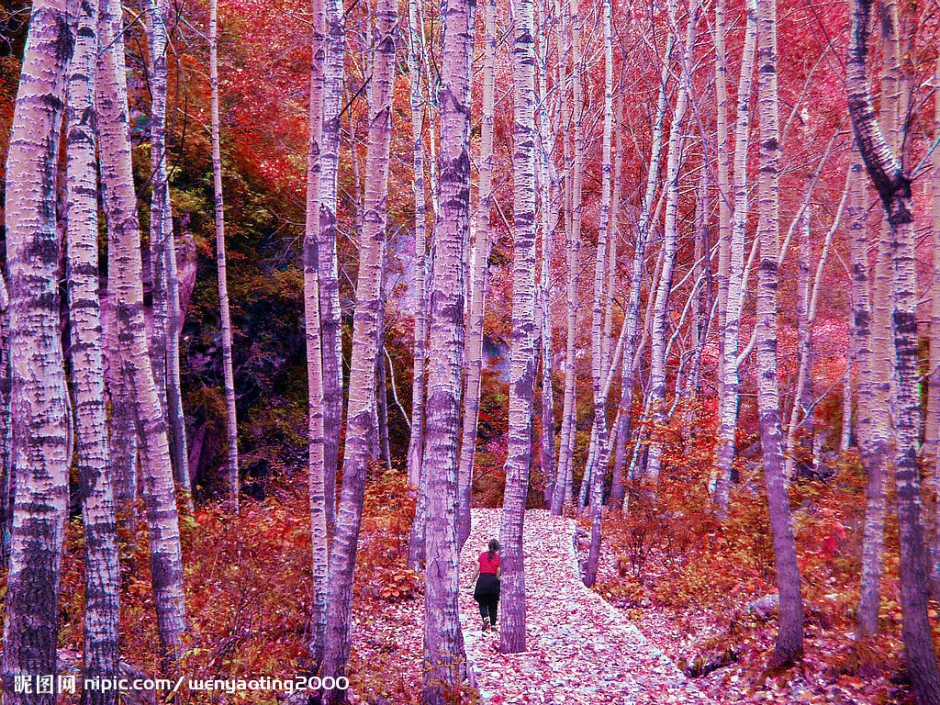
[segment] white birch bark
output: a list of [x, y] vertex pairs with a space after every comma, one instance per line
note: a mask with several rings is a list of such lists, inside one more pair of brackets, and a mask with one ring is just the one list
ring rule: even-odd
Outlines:
[[[744, 289], [744, 251], [748, 210], [747, 155], [750, 134], [752, 77], [757, 28], [757, 8], [753, 0], [749, 0], [747, 6], [747, 21], [738, 90], [734, 164], [734, 208], [727, 274], [727, 292], [721, 349], [721, 379], [719, 406], [719, 436], [717, 456], [717, 481], [715, 489], [715, 502], [718, 516], [723, 519], [728, 511], [732, 466], [735, 454], [735, 437], [738, 413], [740, 381], [738, 366], [740, 323]], [[719, 287], [725, 286], [719, 275]]]
[[[388, 186], [389, 156], [392, 128], [391, 104], [395, 67], [395, 30], [398, 20], [396, 0], [382, 0], [376, 5], [373, 44], [375, 53], [369, 91], [369, 124], [362, 236], [360, 242], [360, 261], [356, 289], [348, 423], [344, 453], [342, 492], [337, 514], [336, 531], [330, 548], [326, 636], [322, 674], [336, 678], [345, 675], [349, 657], [353, 577], [362, 512], [367, 468], [372, 458], [370, 445], [374, 432], [376, 397], [376, 368], [381, 349], [381, 328], [383, 300], [383, 280], [388, 212]], [[344, 702], [346, 691], [334, 689], [324, 691], [324, 703]]]
[[120, 2], [108, 0], [100, 6], [99, 37], [103, 49], [98, 56], [96, 90], [104, 209], [108, 226], [109, 315], [113, 323], [116, 340], [124, 352], [120, 356], [120, 369], [112, 371], [112, 375], [120, 375], [122, 400], [132, 414], [140, 456], [142, 483], [150, 541], [150, 562], [159, 637], [166, 662], [174, 662], [179, 655], [186, 626], [186, 612], [178, 518], [166, 423], [157, 394], [149, 358], [142, 304], [140, 234], [131, 164], [124, 48], [120, 33], [123, 26]]
[[[116, 520], [109, 461], [98, 264], [98, 196], [94, 106], [95, 74], [98, 46], [98, 3], [84, 3], [77, 8], [75, 49], [69, 73], [66, 128], [67, 217], [67, 269], [71, 348], [71, 361], [77, 466], [81, 493], [85, 556], [84, 678], [116, 678], [119, 671], [119, 598], [120, 578]], [[117, 703], [118, 692], [88, 689], [81, 694], [84, 705], [112, 705]]]
[[239, 473], [237, 419], [232, 343], [232, 326], [227, 283], [227, 264], [225, 238], [225, 223], [222, 178], [221, 145], [219, 106], [218, 23], [218, 0], [211, 0], [209, 24], [211, 110], [211, 129], [217, 271], [221, 325], [225, 403], [226, 407], [226, 437], [227, 443], [226, 472], [229, 500], [234, 512], [239, 512]]
[[488, 285], [488, 263], [491, 247], [490, 224], [493, 188], [493, 166], [496, 42], [496, 0], [484, 0], [484, 51], [482, 113], [477, 206], [471, 225], [473, 242], [470, 265], [470, 305], [466, 349], [466, 368], [464, 390], [464, 407], [459, 469], [458, 547], [462, 548], [470, 532], [470, 506], [481, 391], [483, 330], [485, 311], [485, 302]]
[[6, 171], [5, 208], [6, 263], [9, 271], [11, 392], [14, 497], [2, 664], [4, 705], [53, 705], [56, 696], [15, 692], [14, 677], [56, 673], [57, 615], [61, 559], [67, 515], [70, 426], [64, 364], [59, 327], [58, 265], [60, 244], [55, 217], [56, 177], [66, 70], [73, 48], [65, 0], [39, 0], [33, 3], [13, 117]]
[[627, 446], [632, 411], [636, 364], [640, 347], [640, 335], [643, 330], [640, 311], [643, 279], [646, 265], [646, 250], [652, 222], [656, 221], [652, 211], [656, 200], [662, 156], [663, 136], [668, 104], [667, 82], [675, 40], [674, 35], [669, 33], [664, 61], [660, 71], [659, 93], [652, 135], [650, 160], [642, 205], [638, 220], [636, 240], [631, 268], [630, 291], [621, 335], [624, 341], [621, 365], [621, 396], [619, 401], [614, 434], [616, 438], [614, 468], [611, 502], [616, 508], [623, 504], [625, 493], [625, 472], [627, 457]]
[[[651, 322], [650, 392], [649, 401], [652, 412], [651, 419], [654, 424], [648, 456], [646, 478], [653, 486], [658, 484], [662, 463], [663, 444], [660, 434], [667, 421], [666, 409], [667, 375], [666, 365], [667, 355], [666, 351], [669, 323], [669, 303], [678, 248], [678, 229], [679, 185], [681, 161], [684, 139], [683, 133], [690, 78], [691, 54], [698, 5], [694, 2], [690, 14], [688, 30], [683, 44], [676, 103], [670, 129], [665, 184], [666, 198], [662, 249], [663, 269], [656, 289]], [[670, 22], [674, 31], [678, 33], [678, 21], [676, 3], [672, 0], [670, 4]]]
[[439, 217], [435, 218], [435, 249], [429, 320], [429, 366], [425, 450], [423, 470], [427, 476], [427, 575], [435, 578], [426, 582], [425, 605], [423, 704], [443, 705], [455, 698], [466, 664], [458, 612], [458, 548], [456, 530], [458, 491], [460, 393], [464, 344], [464, 283], [466, 264], [465, 248], [469, 231], [470, 164], [469, 141], [474, 20], [474, 3], [469, 0], [445, 0], [441, 10], [443, 20], [441, 81], [437, 97], [441, 112], [437, 194]]
[[321, 111], [322, 107], [324, 47], [324, 16], [322, 0], [314, 0], [312, 7], [313, 19], [311, 42], [312, 55], [310, 84], [308, 157], [307, 170], [304, 253], [304, 324], [306, 343], [308, 394], [308, 476], [311, 517], [311, 550], [313, 585], [313, 633], [309, 649], [312, 660], [312, 672], [317, 673], [322, 662], [326, 636], [329, 555], [325, 479], [326, 472], [324, 452], [324, 398], [320, 323], [318, 250], [320, 163], [320, 143], [322, 136]]
[[501, 525], [502, 628], [500, 632], [500, 652], [515, 653], [526, 650], [526, 614], [523, 546], [523, 529], [532, 446], [533, 403], [537, 359], [535, 305], [536, 214], [535, 161], [536, 154], [534, 18], [533, 0], [515, 0], [513, 63], [514, 117], [513, 133], [514, 219], [512, 336], [509, 390], [509, 436], [506, 466], [506, 484]]
[[872, 0], [852, 0], [852, 23], [847, 70], [848, 101], [857, 142], [870, 177], [881, 199], [891, 228], [893, 243], [894, 339], [896, 359], [897, 407], [895, 469], [899, 531], [902, 628], [906, 663], [916, 701], [921, 705], [940, 701], [940, 675], [927, 612], [927, 570], [920, 517], [920, 480], [917, 459], [920, 407], [918, 391], [915, 244], [910, 181], [900, 161], [885, 138], [876, 120], [871, 97], [867, 62], [869, 51]]
[[342, 0], [325, 0], [326, 38], [326, 53], [323, 70], [322, 140], [320, 150], [320, 202], [318, 248], [318, 259], [320, 290], [320, 317], [323, 346], [325, 488], [328, 528], [335, 525], [336, 485], [339, 444], [343, 412], [342, 314], [339, 297], [338, 265], [336, 247], [337, 229], [337, 193], [345, 53], [345, 14]]
[[777, 373], [777, 294], [778, 280], [780, 145], [778, 92], [777, 15], [776, 0], [758, 0], [758, 102], [760, 114], [759, 211], [758, 237], [760, 242], [760, 265], [758, 275], [757, 306], [758, 408], [765, 483], [775, 560], [776, 582], [779, 594], [778, 632], [770, 667], [788, 665], [801, 657], [803, 650], [803, 602], [784, 466], [783, 445], [780, 421], [780, 403]]
[[412, 396], [411, 432], [408, 453], [408, 476], [410, 485], [417, 490], [420, 484], [424, 439], [424, 417], [427, 325], [426, 296], [427, 267], [426, 200], [424, 174], [424, 116], [425, 102], [421, 82], [421, 49], [423, 44], [419, 25], [418, 0], [408, 0], [408, 67], [410, 83], [410, 104], [412, 117], [413, 192], [415, 207], [415, 239], [414, 288], [415, 303], [414, 326], [414, 366]]

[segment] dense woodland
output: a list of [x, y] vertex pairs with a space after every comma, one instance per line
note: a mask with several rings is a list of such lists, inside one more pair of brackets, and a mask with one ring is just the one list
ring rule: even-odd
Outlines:
[[[499, 508], [502, 586], [500, 629], [492, 644], [507, 691], [527, 675], [512, 670], [542, 624], [522, 536], [562, 515], [579, 580], [622, 612], [714, 702], [940, 703], [940, 5], [934, 0], [311, 0], [6, 0], [0, 8], [0, 163], [4, 169], [0, 285], [0, 438], [4, 705], [139, 702], [378, 703], [537, 702], [478, 690], [461, 610], [462, 566], [485, 547], [466, 543], [479, 508]], [[82, 687], [82, 679], [314, 677], [351, 685], [295, 692], [129, 693]], [[79, 674], [76, 694], [23, 686], [35, 675]], [[548, 702], [607, 702], [602, 689], [587, 697], [561, 689]], [[578, 643], [591, 644], [597, 624], [572, 626]]]

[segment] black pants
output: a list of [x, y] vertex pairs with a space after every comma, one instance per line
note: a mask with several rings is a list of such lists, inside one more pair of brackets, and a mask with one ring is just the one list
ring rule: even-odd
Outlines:
[[497, 625], [497, 613], [500, 594], [500, 582], [497, 576], [493, 574], [484, 573], [479, 575], [474, 594], [474, 598], [478, 603], [481, 615], [484, 620], [489, 619], [492, 626]]

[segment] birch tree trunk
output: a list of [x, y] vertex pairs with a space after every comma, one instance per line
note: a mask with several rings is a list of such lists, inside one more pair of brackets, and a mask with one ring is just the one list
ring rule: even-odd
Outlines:
[[218, 0], [211, 0], [209, 26], [211, 109], [211, 131], [216, 243], [216, 257], [221, 325], [225, 401], [226, 407], [226, 432], [227, 446], [226, 471], [229, 499], [234, 512], [239, 512], [239, 472], [236, 403], [232, 346], [232, 326], [228, 294], [222, 173], [219, 103], [218, 32]]
[[417, 490], [416, 510], [409, 543], [408, 567], [415, 569], [425, 557], [425, 546], [427, 483], [423, 471], [426, 390], [427, 296], [426, 288], [428, 267], [426, 222], [427, 214], [424, 174], [424, 139], [423, 132], [425, 101], [421, 83], [423, 60], [423, 30], [420, 25], [422, 15], [419, 11], [419, 0], [409, 0], [408, 66], [410, 82], [410, 101], [412, 117], [413, 191], [415, 206], [415, 252], [414, 275], [415, 303], [414, 326], [414, 353], [411, 430], [408, 453], [408, 476], [410, 485]]
[[621, 391], [614, 433], [616, 441], [611, 503], [616, 507], [622, 506], [625, 495], [624, 471], [626, 467], [627, 453], [626, 449], [629, 435], [635, 377], [635, 359], [638, 355], [640, 335], [642, 329], [640, 313], [643, 276], [645, 271], [646, 250], [653, 213], [661, 164], [663, 136], [668, 103], [667, 83], [675, 40], [674, 36], [670, 33], [660, 73], [659, 93], [655, 118], [653, 125], [651, 151], [644, 196], [638, 221], [636, 240], [631, 268], [630, 291], [622, 332], [624, 342], [621, 366]]
[[[862, 563], [859, 608], [857, 618], [860, 642], [876, 634], [878, 630], [883, 564], [887, 482], [894, 467], [892, 448], [896, 445], [895, 422], [897, 403], [897, 362], [892, 337], [893, 330], [892, 311], [894, 304], [892, 273], [894, 240], [890, 224], [882, 218], [878, 233], [873, 292], [873, 331], [872, 340], [874, 355], [869, 383], [871, 398], [866, 406], [873, 422], [869, 429], [871, 449], [868, 453], [865, 521], [862, 544]], [[888, 1], [883, 8], [882, 20], [879, 24], [885, 46], [882, 85], [883, 98], [880, 113], [881, 124], [890, 145], [896, 149], [902, 144], [898, 128], [898, 116], [900, 55], [897, 33], [897, 3]], [[876, 419], [880, 427], [873, 427]]]
[[308, 475], [311, 516], [313, 594], [313, 634], [309, 650], [312, 658], [312, 672], [317, 673], [322, 662], [326, 636], [329, 557], [327, 525], [327, 499], [325, 490], [324, 423], [324, 409], [322, 355], [323, 350], [320, 325], [318, 249], [320, 165], [320, 143], [322, 136], [321, 114], [323, 91], [324, 33], [323, 0], [314, 0], [312, 8], [313, 22], [311, 41], [312, 49], [309, 114], [309, 137], [307, 170], [304, 254], [304, 326], [305, 330], [308, 386]]
[[157, 388], [168, 419], [171, 456], [175, 478], [192, 513], [191, 485], [187, 457], [185, 419], [182, 404], [179, 351], [180, 317], [179, 287], [166, 156], [167, 46], [168, 42], [166, 23], [168, 8], [166, 0], [150, 0], [148, 11], [150, 62], [150, 85], [152, 97], [151, 118], [151, 164], [153, 173], [150, 224], [150, 242], [154, 284], [154, 334], [149, 342]]
[[850, 212], [850, 231], [852, 254], [854, 324], [853, 331], [858, 369], [858, 441], [861, 458], [868, 477], [867, 506], [863, 534], [861, 592], [857, 618], [859, 636], [863, 639], [873, 636], [877, 631], [883, 544], [885, 466], [890, 450], [888, 431], [890, 420], [887, 408], [878, 402], [876, 395], [877, 361], [874, 353], [868, 270], [868, 234], [865, 215], [867, 210], [864, 196], [862, 163], [856, 159], [852, 167], [853, 179]]
[[776, 581], [780, 599], [779, 627], [770, 667], [787, 665], [801, 657], [803, 650], [803, 603], [787, 486], [784, 476], [783, 442], [780, 421], [780, 404], [777, 374], [777, 295], [778, 279], [780, 146], [777, 71], [777, 15], [776, 0], [758, 0], [758, 101], [760, 113], [759, 223], [760, 259], [757, 295], [758, 406], [763, 464], [775, 559]]
[[[727, 290], [721, 350], [721, 379], [719, 406], [719, 433], [717, 457], [717, 481], [715, 491], [715, 502], [719, 518], [724, 519], [728, 513], [731, 475], [735, 452], [735, 436], [737, 424], [740, 384], [737, 359], [739, 346], [740, 323], [744, 289], [744, 251], [748, 210], [747, 155], [750, 133], [751, 108], [750, 104], [754, 56], [757, 28], [757, 8], [754, 0], [747, 0], [747, 15], [741, 71], [738, 89], [734, 163], [734, 208], [727, 274]], [[719, 278], [720, 291], [724, 284], [720, 273]]]
[[336, 488], [339, 442], [343, 413], [342, 313], [339, 297], [338, 268], [336, 247], [337, 187], [344, 78], [345, 46], [345, 14], [342, 0], [325, 0], [326, 36], [326, 56], [323, 66], [322, 138], [320, 152], [320, 201], [318, 247], [318, 260], [320, 287], [320, 318], [323, 354], [325, 492], [326, 496], [327, 524], [331, 531], [335, 523]]
[[553, 514], [560, 515], [565, 502], [571, 500], [573, 480], [573, 452], [575, 441], [577, 421], [576, 384], [576, 353], [579, 253], [581, 234], [582, 202], [583, 141], [583, 102], [581, 78], [582, 68], [580, 38], [583, 20], [577, 0], [571, 0], [569, 7], [569, 22], [571, 34], [572, 90], [571, 112], [573, 127], [573, 161], [566, 179], [569, 197], [567, 212], [570, 222], [568, 230], [567, 333], [564, 398], [558, 476], [560, 481], [555, 484], [552, 506]]
[[[119, 602], [120, 582], [117, 532], [109, 463], [101, 317], [99, 296], [97, 171], [94, 111], [95, 70], [98, 47], [98, 3], [85, 3], [78, 8], [75, 48], [69, 75], [66, 131], [68, 208], [67, 217], [67, 264], [74, 418], [85, 549], [84, 677], [112, 679], [119, 675]], [[83, 689], [82, 700], [85, 705], [117, 705], [118, 692]]]
[[596, 579], [601, 547], [603, 507], [603, 488], [607, 467], [608, 432], [606, 414], [606, 395], [602, 392], [605, 374], [604, 295], [605, 275], [608, 271], [606, 261], [610, 223], [612, 175], [613, 89], [612, 0], [603, 0], [603, 30], [605, 63], [604, 86], [604, 121], [603, 132], [601, 201], [595, 271], [592, 329], [592, 388], [594, 407], [594, 434], [597, 438], [598, 456], [587, 468], [583, 482], [591, 481], [591, 539], [588, 559], [583, 580], [586, 587], [593, 587]]
[[12, 527], [13, 488], [12, 465], [12, 417], [10, 403], [11, 388], [9, 310], [10, 301], [5, 277], [0, 270], [0, 471], [2, 475], [0, 490], [0, 551], [0, 559], [3, 565], [7, 565], [10, 551], [10, 534]]
[[[396, 0], [382, 0], [376, 5], [373, 43], [375, 54], [369, 90], [369, 124], [363, 221], [356, 292], [348, 422], [344, 455], [342, 492], [337, 514], [336, 530], [330, 552], [326, 637], [322, 675], [336, 677], [345, 676], [349, 658], [353, 577], [363, 504], [367, 468], [371, 459], [370, 442], [374, 432], [376, 397], [376, 367], [381, 350], [382, 295], [387, 223], [389, 152], [392, 132], [391, 101], [395, 67], [395, 31], [398, 20]], [[324, 703], [344, 702], [346, 690], [325, 690]]]
[[[928, 460], [928, 468], [933, 468], [933, 487], [935, 498], [933, 523], [934, 527], [934, 534], [931, 546], [931, 579], [933, 595], [940, 595], [940, 149], [935, 149], [933, 155], [932, 199], [933, 221], [933, 281], [931, 307], [931, 318], [930, 371], [927, 415], [928, 415], [928, 430], [931, 423], [936, 424], [932, 430], [927, 432], [924, 453]], [[940, 136], [940, 90], [935, 95], [935, 135]], [[940, 56], [938, 56], [935, 73], [935, 85], [940, 85]]]
[[100, 6], [99, 36], [102, 49], [98, 57], [96, 89], [104, 210], [108, 225], [109, 315], [114, 322], [116, 341], [124, 352], [120, 356], [120, 368], [111, 372], [121, 377], [119, 392], [123, 395], [122, 402], [132, 412], [140, 458], [150, 543], [150, 562], [159, 637], [166, 661], [175, 662], [180, 652], [186, 624], [186, 612], [178, 519], [166, 424], [157, 394], [149, 358], [142, 304], [140, 234], [131, 164], [124, 48], [120, 35], [123, 26], [120, 2], [108, 0]]
[[427, 477], [427, 576], [435, 576], [426, 583], [425, 610], [423, 702], [427, 705], [443, 705], [454, 700], [466, 665], [458, 613], [458, 547], [456, 529], [458, 490], [460, 391], [464, 344], [464, 283], [466, 263], [465, 248], [469, 227], [470, 166], [469, 129], [475, 3], [471, 0], [445, 0], [440, 11], [443, 18], [441, 81], [438, 94], [441, 113], [438, 196], [440, 212], [435, 221], [435, 250], [429, 319], [430, 337], [426, 443], [423, 469]]
[[546, 6], [543, 10], [542, 50], [538, 57], [537, 72], [538, 80], [539, 152], [539, 193], [541, 205], [541, 222], [542, 232], [540, 280], [539, 278], [541, 372], [540, 408], [541, 416], [540, 465], [545, 485], [545, 507], [551, 509], [553, 490], [556, 482], [555, 423], [552, 356], [553, 346], [550, 279], [553, 256], [554, 233], [558, 218], [557, 206], [554, 196], [557, 192], [557, 180], [553, 178], [552, 148], [555, 141], [547, 104], [548, 92], [547, 86], [548, 60], [550, 41], [548, 22], [549, 10]]
[[67, 515], [70, 426], [63, 354], [59, 332], [59, 306], [58, 285], [59, 243], [55, 217], [56, 175], [66, 69], [73, 50], [65, 0], [37, 0], [33, 4], [13, 118], [6, 172], [5, 209], [6, 260], [10, 278], [10, 327], [12, 438], [15, 491], [2, 663], [4, 704], [54, 705], [55, 695], [15, 693], [15, 677], [56, 673], [57, 615], [61, 558]]
[[847, 66], [847, 89], [854, 130], [862, 157], [887, 214], [894, 242], [894, 339], [897, 363], [897, 439], [895, 452], [900, 554], [900, 578], [902, 617], [902, 635], [905, 647], [905, 658], [913, 692], [919, 705], [940, 702], [940, 670], [934, 650], [927, 610], [927, 571], [920, 518], [920, 482], [917, 455], [920, 416], [918, 391], [915, 244], [910, 181], [895, 153], [888, 144], [875, 118], [870, 91], [867, 62], [870, 32], [871, 0], [852, 0], [852, 28]]
[[471, 289], [469, 323], [466, 348], [466, 379], [464, 387], [464, 410], [461, 437], [459, 473], [458, 548], [462, 548], [470, 533], [470, 506], [479, 412], [482, 368], [482, 350], [485, 303], [488, 285], [488, 262], [491, 248], [490, 227], [493, 185], [493, 164], [496, 40], [496, 0], [486, 0], [484, 4], [484, 50], [482, 116], [477, 206], [471, 229], [473, 240], [470, 268], [470, 281]]
[[509, 402], [509, 434], [506, 467], [506, 484], [500, 530], [502, 551], [501, 568], [503, 613], [500, 646], [501, 653], [517, 653], [526, 650], [526, 613], [523, 545], [523, 530], [532, 446], [532, 417], [537, 351], [535, 345], [536, 324], [534, 307], [535, 303], [536, 218], [535, 159], [536, 155], [534, 17], [533, 0], [515, 0], [513, 63], [514, 114], [513, 137], [514, 214], [513, 251], [513, 299]]
[[[687, 107], [690, 58], [697, 6], [693, 5], [690, 13], [689, 26], [683, 47], [676, 103], [670, 129], [665, 187], [666, 197], [662, 251], [663, 268], [656, 291], [651, 324], [650, 390], [649, 403], [651, 407], [653, 426], [647, 466], [646, 478], [653, 486], [658, 485], [663, 447], [660, 435], [667, 420], [665, 404], [667, 387], [666, 352], [669, 323], [668, 306], [678, 248], [678, 220], [680, 168], [684, 138], [683, 134], [685, 114]], [[670, 1], [670, 21], [673, 31], [678, 32], [678, 20], [675, 0]]]

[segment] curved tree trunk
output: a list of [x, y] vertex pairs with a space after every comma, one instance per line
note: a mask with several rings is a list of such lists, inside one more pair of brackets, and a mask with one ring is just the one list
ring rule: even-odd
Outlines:
[[870, 32], [871, 0], [852, 0], [852, 29], [847, 68], [847, 87], [853, 127], [862, 157], [887, 214], [893, 237], [894, 251], [894, 339], [897, 363], [897, 439], [895, 452], [900, 554], [901, 605], [903, 618], [902, 629], [906, 661], [913, 691], [919, 705], [940, 702], [940, 671], [933, 645], [927, 609], [927, 572], [920, 515], [920, 482], [917, 453], [919, 439], [920, 409], [918, 392], [915, 245], [910, 181], [897, 157], [887, 142], [875, 118], [870, 91], [867, 62]]
[[97, 100], [102, 184], [108, 229], [109, 310], [115, 329], [117, 343], [122, 349], [120, 370], [112, 370], [112, 375], [121, 375], [119, 390], [132, 413], [140, 455], [143, 492], [150, 538], [150, 562], [158, 631], [165, 659], [174, 663], [181, 651], [186, 622], [186, 613], [178, 517], [166, 426], [150, 365], [142, 305], [140, 235], [132, 173], [123, 41], [119, 38], [122, 26], [121, 6], [117, 0], [108, 0], [101, 8], [99, 31], [102, 50], [98, 55]]
[[[363, 504], [367, 468], [372, 457], [370, 445], [374, 432], [376, 397], [376, 368], [381, 350], [382, 295], [387, 223], [389, 154], [392, 127], [391, 102], [396, 47], [394, 33], [397, 22], [396, 0], [382, 0], [377, 6], [373, 41], [375, 50], [372, 79], [369, 85], [369, 127], [362, 237], [360, 247], [360, 263], [357, 281], [348, 421], [349, 425], [344, 452], [343, 479], [335, 533], [330, 552], [326, 637], [322, 675], [336, 677], [345, 675], [349, 657], [353, 577]], [[337, 703], [345, 700], [345, 691], [335, 689], [324, 692], [325, 703]]]
[[15, 493], [2, 661], [4, 704], [54, 705], [55, 695], [24, 694], [14, 689], [14, 677], [56, 673], [57, 605], [61, 559], [67, 513], [70, 426], [63, 354], [59, 332], [58, 266], [60, 245], [55, 219], [56, 179], [62, 107], [64, 102], [66, 68], [72, 53], [72, 39], [64, 0], [37, 0], [33, 6], [14, 112], [7, 165], [5, 200], [6, 259], [10, 278], [10, 325], [12, 437]]

